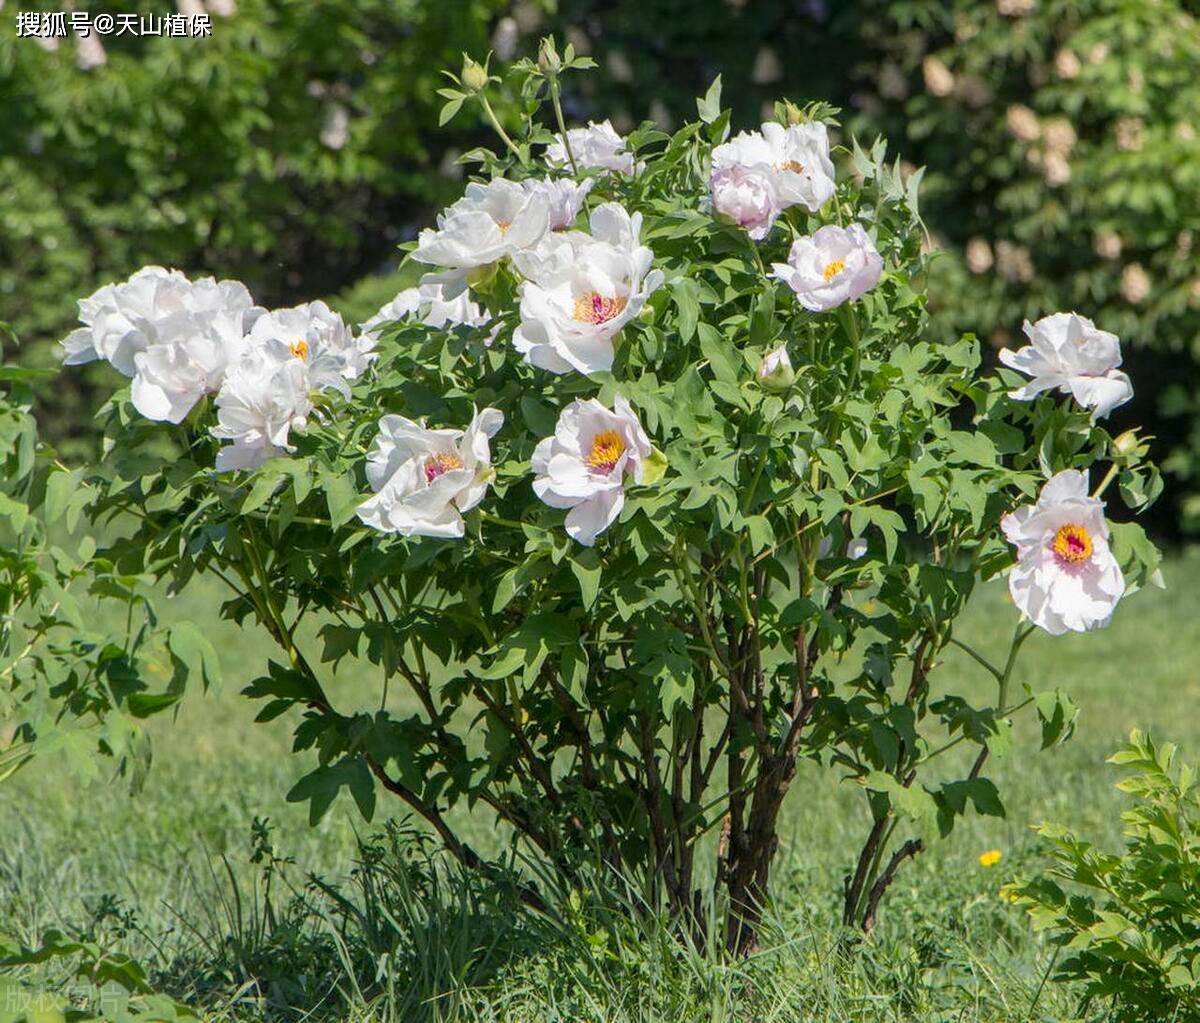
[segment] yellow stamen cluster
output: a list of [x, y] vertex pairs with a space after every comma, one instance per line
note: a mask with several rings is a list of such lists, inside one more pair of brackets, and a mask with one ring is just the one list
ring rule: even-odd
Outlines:
[[1074, 564], [1084, 562], [1091, 558], [1093, 551], [1093, 544], [1089, 533], [1083, 526], [1075, 524], [1065, 524], [1055, 534], [1052, 546], [1055, 554], [1061, 561]]
[[309, 345], [305, 340], [301, 339], [296, 341], [289, 346], [289, 351], [291, 355], [302, 360], [307, 360], [309, 353]]
[[597, 325], [605, 323], [617, 316], [623, 311], [627, 304], [627, 299], [621, 296], [611, 297], [605, 297], [595, 292], [590, 292], [576, 298], [574, 303], [573, 316], [576, 321]]
[[611, 473], [622, 455], [626, 449], [626, 445], [620, 435], [616, 431], [608, 430], [600, 433], [593, 439], [589, 455], [586, 460], [588, 465], [592, 470], [605, 474]]
[[438, 453], [430, 456], [426, 461], [424, 470], [427, 483], [432, 483], [441, 476], [450, 471], [463, 468], [464, 464], [461, 458], [451, 453]]
[[830, 281], [844, 270], [846, 265], [844, 261], [840, 259], [835, 259], [826, 265], [823, 270], [823, 276], [826, 282]]
[[504, 220], [497, 220], [496, 224], [502, 234], [506, 233], [511, 226], [511, 222]]
[[796, 160], [790, 160], [780, 165], [779, 169], [785, 171], [796, 173], [803, 173], [805, 169], [804, 165], [800, 162]]

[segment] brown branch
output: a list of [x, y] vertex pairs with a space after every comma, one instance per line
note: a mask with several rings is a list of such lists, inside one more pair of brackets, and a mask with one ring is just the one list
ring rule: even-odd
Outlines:
[[887, 814], [875, 821], [860, 852], [853, 878], [847, 878], [844, 883], [843, 923], [847, 926], [853, 926], [856, 909], [872, 861], [883, 836], [889, 818]]
[[529, 742], [523, 730], [487, 691], [486, 686], [476, 679], [471, 679], [473, 688], [478, 698], [516, 740], [521, 749], [532, 776], [544, 792], [549, 803], [556, 809], [561, 808], [561, 799], [548, 772]]
[[[385, 788], [402, 799], [433, 826], [446, 847], [464, 867], [481, 872], [492, 878], [501, 878], [501, 874], [494, 866], [483, 859], [454, 833], [438, 809], [424, 800], [415, 792], [390, 777], [384, 769], [374, 758], [367, 756], [367, 762], [371, 771]], [[525, 883], [519, 883], [516, 887], [518, 896], [524, 904], [539, 912], [549, 914], [549, 908], [535, 888]]]
[[887, 865], [871, 889], [861, 924], [862, 930], [869, 934], [875, 927], [878, 905], [883, 895], [892, 882], [898, 868], [904, 860], [916, 856], [924, 847], [921, 839], [909, 839], [893, 853]]
[[647, 715], [639, 712], [639, 745], [646, 774], [644, 785], [640, 786], [640, 792], [650, 820], [652, 842], [656, 851], [657, 869], [662, 869], [673, 903], [681, 896], [674, 860], [671, 855], [672, 845], [668, 840], [667, 833], [658, 796], [662, 789], [653, 737], [649, 729]]

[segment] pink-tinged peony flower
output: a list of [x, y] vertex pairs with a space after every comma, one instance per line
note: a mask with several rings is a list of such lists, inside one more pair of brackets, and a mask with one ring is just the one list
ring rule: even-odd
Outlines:
[[713, 210], [720, 217], [746, 230], [752, 239], [761, 240], [768, 234], [781, 210], [771, 177], [762, 168], [734, 165], [713, 172], [710, 184]]
[[638, 483], [646, 481], [646, 469], [654, 449], [626, 398], [617, 395], [611, 412], [594, 399], [574, 401], [560, 413], [554, 435], [543, 439], [534, 450], [531, 466], [536, 476], [533, 486], [538, 497], [551, 507], [569, 509], [565, 522], [568, 534], [582, 545], [592, 546], [597, 536], [615, 521], [624, 504], [624, 480], [629, 475]]
[[375, 494], [357, 508], [358, 517], [366, 524], [381, 531], [408, 536], [462, 538], [465, 530], [462, 514], [478, 505], [495, 475], [491, 465], [490, 440], [503, 425], [503, 412], [487, 407], [475, 415], [467, 429], [429, 429], [403, 416], [387, 415], [380, 420], [380, 432], [367, 462], [367, 478]]
[[834, 167], [830, 158], [827, 130], [823, 123], [815, 122], [784, 126], [774, 122], [765, 122], [759, 132], [742, 132], [729, 141], [715, 148], [712, 154], [712, 177], [735, 167], [752, 168], [770, 179], [779, 209], [800, 205], [813, 212], [818, 210], [835, 194]]
[[796, 239], [790, 251], [787, 263], [773, 263], [774, 275], [792, 288], [801, 304], [810, 311], [825, 311], [856, 299], [875, 286], [882, 272], [883, 260], [861, 224], [853, 223], [847, 229], [827, 224], [812, 235]]
[[522, 187], [530, 194], [541, 198], [547, 205], [549, 216], [549, 231], [563, 231], [573, 226], [587, 195], [595, 183], [595, 178], [588, 178], [581, 182], [568, 178], [552, 179], [548, 178], [544, 180], [529, 179], [522, 182]]
[[1073, 313], [1057, 313], [1030, 324], [1027, 320], [1023, 329], [1031, 344], [1015, 351], [1005, 349], [998, 354], [1003, 364], [1033, 378], [1029, 383], [1010, 392], [1011, 397], [1021, 400], [1030, 400], [1045, 391], [1056, 389], [1065, 394], [1071, 394], [1081, 406], [1092, 410], [1095, 418], [1106, 417], [1114, 408], [1132, 398], [1133, 390], [1128, 376], [1117, 369], [1121, 364], [1120, 342], [1116, 335], [1098, 329], [1091, 320]]
[[630, 214], [618, 203], [605, 203], [596, 208], [590, 215], [591, 235], [576, 231], [550, 235], [538, 248], [514, 260], [526, 280], [520, 287], [520, 324], [513, 334], [513, 345], [531, 365], [556, 373], [577, 372], [587, 374], [610, 370], [615, 359], [615, 337], [642, 309], [652, 292], [662, 284], [663, 272], [652, 268], [653, 252], [640, 242], [641, 213]]
[[1026, 505], [1003, 517], [1001, 524], [1006, 539], [1016, 547], [1017, 562], [1009, 574], [1009, 588], [1015, 605], [1036, 625], [1054, 636], [1070, 631], [1082, 632], [1106, 626], [1126, 587], [1122, 573], [1109, 547], [1109, 532], [1101, 501], [1088, 495], [1087, 475], [1077, 470], [1065, 470], [1046, 481], [1035, 505]]
[[[590, 122], [586, 128], [580, 127], [568, 129], [567, 136], [571, 152], [577, 166], [583, 168], [607, 169], [630, 175], [640, 173], [645, 164], [635, 162], [634, 156], [628, 152], [626, 140], [616, 132], [609, 120], [601, 122]], [[569, 166], [569, 159], [562, 139], [558, 138], [548, 146], [545, 155], [547, 162], [554, 166], [563, 167]]]

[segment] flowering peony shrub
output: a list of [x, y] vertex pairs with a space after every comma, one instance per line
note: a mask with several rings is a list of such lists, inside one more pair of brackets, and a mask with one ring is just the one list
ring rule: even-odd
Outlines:
[[[460, 802], [495, 817], [501, 831], [567, 885], [597, 864], [625, 873], [693, 930], [703, 927], [702, 896], [715, 878], [731, 951], [752, 949], [778, 843], [779, 813], [801, 758], [835, 769], [863, 790], [863, 845], [845, 880], [844, 921], [867, 929], [900, 866], [967, 812], [1004, 813], [986, 762], [1011, 750], [1010, 717], [1025, 708], [1041, 717], [1046, 745], [1069, 736], [1075, 707], [1064, 692], [1017, 692], [1014, 660], [1032, 628], [1084, 630], [1106, 624], [1119, 600], [1154, 576], [1157, 556], [1137, 524], [1105, 518], [1114, 491], [1135, 512], [1146, 504], [1157, 476], [1135, 434], [1112, 439], [1096, 417], [1118, 342], [1104, 340], [1103, 381], [1080, 389], [1074, 378], [1101, 372], [1080, 318], [1057, 342], [1067, 373], [1035, 388], [1017, 371], [982, 374], [974, 336], [943, 346], [926, 341], [925, 260], [915, 187], [885, 162], [885, 145], [830, 151], [826, 107], [780, 105], [777, 120], [732, 139], [718, 81], [698, 103], [700, 118], [670, 136], [647, 125], [620, 139], [608, 125], [566, 129], [559, 99], [564, 74], [587, 63], [545, 41], [538, 61], [516, 64], [508, 79], [526, 103], [524, 131], [511, 135], [496, 122], [487, 96], [502, 80], [472, 60], [444, 91], [449, 118], [465, 107], [493, 122], [505, 148], [466, 154], [478, 177], [412, 248], [428, 275], [355, 331], [319, 304], [254, 314], [236, 292], [245, 334], [228, 342], [222, 375], [202, 375], [183, 355], [204, 324], [132, 298], [120, 311], [140, 331], [130, 384], [101, 410], [106, 453], [91, 475], [96, 514], [134, 523], [107, 554], [126, 572], [151, 572], [177, 589], [210, 572], [230, 587], [224, 615], [269, 632], [281, 656], [245, 688], [265, 722], [295, 709], [295, 749], [316, 751], [318, 763], [289, 793], [318, 820], [343, 788], [369, 818], [382, 791], [426, 820], [458, 859], [486, 871], [490, 864], [457, 834], [447, 811]], [[1011, 654], [1002, 666], [971, 650], [996, 689], [977, 706], [936, 669], [976, 584], [1014, 566]], [[133, 399], [151, 365], [167, 394], [207, 392], [178, 426], [141, 413]], [[357, 706], [333, 685], [331, 669], [350, 656], [377, 676], [377, 698]], [[725, 175], [753, 181], [770, 216], [737, 217], [723, 200]], [[95, 319], [70, 341], [71, 352], [107, 352]], [[200, 280], [178, 288], [184, 310], [223, 286]], [[525, 901], [546, 909], [546, 891], [528, 886]]]

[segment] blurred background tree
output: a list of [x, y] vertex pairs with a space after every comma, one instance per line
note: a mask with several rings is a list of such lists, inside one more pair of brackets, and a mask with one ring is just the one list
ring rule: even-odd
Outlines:
[[[104, 38], [101, 50], [68, 37], [54, 49], [16, 37], [13, 4], [0, 16], [0, 290], [5, 314], [32, 343], [25, 358], [46, 364], [72, 320], [74, 300], [148, 262], [242, 278], [266, 306], [335, 294], [348, 317], [364, 318], [395, 291], [396, 243], [412, 236], [459, 187], [455, 155], [482, 137], [437, 132], [439, 69], [493, 49], [501, 61], [535, 52], [538, 37], [552, 31], [601, 63], [566, 102], [572, 120], [610, 117], [620, 131], [649, 118], [669, 127], [694, 111], [694, 100], [719, 72], [738, 124], [751, 127], [778, 95], [839, 103], [846, 134], [887, 133], [908, 165], [927, 166], [923, 209], [943, 258], [935, 264], [936, 329], [945, 337], [973, 329], [997, 347], [1018, 342], [1022, 318], [1075, 307], [1121, 335], [1139, 393], [1136, 406], [1113, 415], [1151, 422], [1176, 481], [1156, 510], [1160, 535], [1200, 522], [1200, 192], [1200, 3], [1190, 0], [521, 0], [194, 0], [137, 4], [109, 1], [75, 6], [97, 12], [207, 10], [214, 24], [208, 40]], [[93, 401], [58, 379], [50, 435], [86, 438]], [[64, 5], [24, 3], [20, 9], [62, 9]]]

